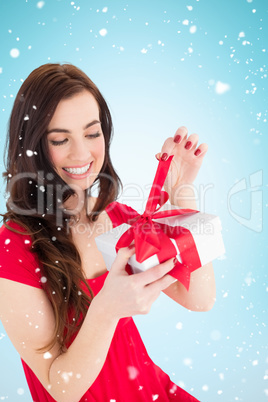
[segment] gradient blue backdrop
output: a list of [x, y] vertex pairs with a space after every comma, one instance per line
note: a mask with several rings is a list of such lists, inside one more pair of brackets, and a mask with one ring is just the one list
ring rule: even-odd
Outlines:
[[[115, 129], [112, 151], [113, 162], [126, 187], [120, 199], [141, 212], [157, 165], [154, 155], [168, 136], [172, 136], [180, 125], [186, 125], [190, 132], [197, 132], [202, 142], [208, 142], [209, 149], [196, 184], [200, 194], [205, 185], [208, 190], [200, 199], [200, 209], [219, 215], [222, 221], [226, 255], [214, 263], [217, 287], [217, 300], [211, 312], [199, 313], [186, 311], [163, 295], [157, 300], [150, 314], [135, 319], [151, 356], [176, 382], [203, 402], [228, 401], [260, 402], [268, 400], [267, 306], [267, 238], [267, 153], [268, 149], [267, 130], [267, 4], [266, 0], [135, 1], [109, 0], [105, 1], [21, 0], [0, 1], [0, 171], [5, 170], [2, 160], [7, 124], [14, 98], [22, 82], [33, 69], [46, 62], [71, 62], [85, 71], [99, 87], [111, 108]], [[0, 323], [0, 400], [25, 401], [31, 400], [18, 355]], [[0, 211], [5, 212], [4, 185], [0, 180]]]

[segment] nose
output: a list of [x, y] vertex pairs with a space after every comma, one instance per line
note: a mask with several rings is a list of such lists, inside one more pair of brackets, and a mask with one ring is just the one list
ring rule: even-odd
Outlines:
[[87, 143], [86, 145], [82, 139], [79, 140], [73, 141], [71, 148], [69, 157], [70, 159], [71, 160], [79, 162], [88, 162], [90, 157], [91, 157], [91, 153]]

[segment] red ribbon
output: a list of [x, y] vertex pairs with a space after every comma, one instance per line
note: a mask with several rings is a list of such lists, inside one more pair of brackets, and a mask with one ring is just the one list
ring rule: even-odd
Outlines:
[[116, 245], [117, 252], [120, 248], [129, 246], [134, 239], [135, 244], [137, 261], [141, 263], [156, 253], [160, 263], [176, 256], [177, 252], [176, 248], [170, 239], [172, 238], [175, 240], [179, 250], [182, 263], [178, 262], [175, 266], [169, 273], [183, 284], [188, 291], [190, 280], [190, 273], [201, 266], [201, 264], [193, 237], [189, 230], [180, 226], [173, 227], [153, 221], [152, 219], [164, 218], [174, 216], [183, 216], [193, 214], [199, 212], [191, 209], [176, 209], [164, 211], [158, 211], [166, 203], [169, 198], [168, 193], [162, 190], [173, 156], [170, 156], [167, 161], [160, 160], [158, 166], [152, 187], [146, 205], [145, 211], [142, 215], [138, 214], [129, 219], [129, 215], [125, 212], [125, 222], [132, 226], [121, 236]]

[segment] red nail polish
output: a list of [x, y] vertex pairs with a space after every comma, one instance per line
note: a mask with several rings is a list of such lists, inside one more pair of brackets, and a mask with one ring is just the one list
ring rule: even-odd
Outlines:
[[179, 143], [181, 139], [181, 136], [180, 135], [176, 135], [174, 139], [175, 144], [176, 143]]
[[190, 148], [192, 144], [192, 142], [191, 141], [187, 141], [186, 145], [185, 146], [185, 147], [187, 150], [190, 149]]
[[164, 161], [166, 161], [168, 158], [168, 154], [167, 153], [163, 153], [162, 157], [161, 155], [161, 160]]
[[173, 260], [174, 267], [178, 262], [178, 260], [176, 256]]
[[201, 152], [201, 150], [199, 149], [197, 149], [194, 154], [196, 156], [198, 156]]

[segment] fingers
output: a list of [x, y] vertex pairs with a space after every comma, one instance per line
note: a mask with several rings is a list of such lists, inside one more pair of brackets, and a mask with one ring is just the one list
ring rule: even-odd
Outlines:
[[128, 275], [126, 271], [125, 270], [126, 264], [127, 264], [130, 257], [135, 254], [135, 249], [134, 245], [130, 245], [129, 247], [121, 248], [118, 252], [113, 264], [112, 265], [110, 272], [118, 272], [120, 271], [125, 274]]
[[148, 285], [152, 283], [157, 281], [162, 278], [170, 271], [173, 269], [177, 262], [177, 259], [172, 258], [162, 263], [151, 268], [143, 272], [136, 274], [135, 275], [137, 279], [138, 280], [142, 281], [144, 285]]
[[166, 274], [166, 275], [157, 281], [151, 284], [150, 286], [153, 287], [157, 287], [159, 290], [160, 291], [164, 290], [170, 286], [174, 283], [177, 282], [177, 279], [168, 274]]
[[208, 145], [206, 143], [202, 143], [204, 144], [199, 145], [196, 149], [194, 153], [195, 156], [199, 158], [204, 157], [204, 156], [206, 153], [208, 149]]
[[170, 155], [174, 155], [178, 152], [182, 152], [183, 151], [193, 155], [200, 158], [204, 156], [208, 149], [208, 145], [204, 143], [198, 146], [197, 147], [199, 138], [197, 134], [194, 133], [188, 136], [188, 131], [185, 126], [181, 126], [175, 133], [174, 137], [170, 137], [166, 139], [160, 152], [155, 155], [156, 159], [161, 160], [167, 160]]
[[187, 128], [185, 126], [181, 126], [176, 132], [173, 138], [173, 140], [175, 144], [179, 144], [187, 138], [188, 132]]

